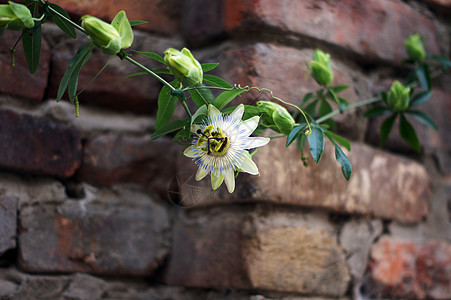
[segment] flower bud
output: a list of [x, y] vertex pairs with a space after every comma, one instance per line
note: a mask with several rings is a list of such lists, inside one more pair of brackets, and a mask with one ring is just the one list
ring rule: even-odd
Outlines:
[[0, 5], [0, 30], [6, 28], [14, 30], [20, 30], [26, 28], [32, 28], [34, 25], [34, 21], [31, 14], [29, 10], [25, 5], [19, 4], [13, 2], [9, 2], [9, 4]]
[[180, 51], [170, 48], [165, 51], [165, 55], [164, 59], [166, 64], [168, 68], [172, 73], [178, 81], [182, 82], [183, 86], [187, 87], [202, 83], [203, 79], [203, 72], [200, 63], [196, 60], [188, 49], [184, 48]]
[[122, 40], [120, 35], [118, 31], [111, 25], [95, 17], [88, 15], [86, 15], [81, 18], [82, 20], [82, 26], [87, 32], [90, 38], [96, 46], [100, 48], [103, 52], [107, 54], [114, 55], [118, 53], [121, 49]]
[[129, 21], [126, 15], [125, 11], [120, 11], [115, 17], [111, 23], [111, 24], [118, 32], [121, 38], [121, 49], [125, 49], [129, 48], [132, 44], [134, 38], [132, 29]]
[[285, 135], [289, 134], [293, 128], [295, 121], [287, 110], [282, 106], [276, 103], [268, 101], [258, 101], [256, 105], [263, 109], [264, 113], [261, 119], [262, 124], [272, 129]]
[[408, 39], [404, 41], [404, 42], [408, 56], [412, 59], [416, 61], [421, 61], [425, 59], [426, 55], [426, 53], [423, 45], [421, 40], [421, 36], [418, 34], [412, 34], [414, 35], [410, 35]]
[[325, 53], [319, 49], [315, 50], [313, 59], [311, 63], [311, 74], [317, 83], [322, 86], [326, 86], [332, 83], [333, 79], [333, 72], [330, 61], [330, 55]]
[[405, 88], [399, 81], [395, 81], [392, 85], [390, 90], [387, 96], [387, 104], [392, 111], [402, 111], [406, 110], [409, 106], [410, 92], [410, 88]]

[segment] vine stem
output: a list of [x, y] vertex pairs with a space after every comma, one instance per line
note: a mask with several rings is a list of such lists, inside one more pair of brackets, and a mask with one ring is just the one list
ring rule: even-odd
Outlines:
[[[87, 34], [86, 30], [82, 27], [76, 23], [72, 21], [73, 20], [67, 18], [63, 15], [51, 7], [49, 5], [47, 8], [53, 13], [58, 15], [58, 16], [62, 18], [66, 21], [85, 34]], [[43, 0], [39, 0], [39, 2], [43, 5], [45, 5], [45, 1]]]
[[341, 111], [338, 109], [335, 110], [323, 116], [316, 120], [315, 121], [316, 123], [320, 123], [325, 121], [342, 112], [345, 111], [368, 105], [381, 101], [380, 97], [375, 97], [373, 98], [367, 99], [367, 100], [352, 104], [348, 106]]

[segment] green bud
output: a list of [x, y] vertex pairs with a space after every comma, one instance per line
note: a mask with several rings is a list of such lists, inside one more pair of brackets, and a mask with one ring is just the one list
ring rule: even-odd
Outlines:
[[82, 22], [82, 26], [87, 32], [90, 38], [96, 46], [100, 48], [103, 52], [107, 54], [114, 55], [118, 53], [121, 49], [122, 40], [120, 35], [118, 31], [111, 25], [95, 17], [88, 15], [86, 15], [81, 18]]
[[311, 75], [319, 85], [323, 86], [327, 86], [332, 83], [333, 79], [333, 72], [330, 61], [330, 55], [325, 53], [319, 49], [317, 49], [314, 54], [313, 59], [311, 63]]
[[9, 2], [9, 4], [0, 5], [0, 30], [6, 28], [14, 30], [20, 30], [26, 28], [32, 28], [34, 25], [34, 21], [31, 14], [29, 10], [25, 5], [19, 4], [13, 2]]
[[170, 48], [165, 51], [165, 55], [164, 60], [168, 68], [172, 73], [178, 81], [182, 82], [183, 86], [187, 87], [202, 83], [203, 79], [203, 72], [200, 63], [196, 60], [188, 49], [184, 48], [180, 51]]
[[263, 109], [264, 113], [261, 117], [262, 124], [272, 129], [285, 135], [288, 135], [293, 128], [295, 121], [287, 110], [282, 106], [276, 103], [269, 101], [258, 101], [256, 105]]
[[404, 42], [408, 56], [412, 59], [416, 61], [421, 61], [425, 59], [426, 55], [426, 53], [423, 45], [421, 40], [421, 36], [418, 34], [412, 34], [414, 35], [410, 35], [408, 39], [404, 41]]
[[390, 90], [387, 96], [387, 104], [392, 111], [402, 111], [406, 110], [409, 106], [410, 92], [410, 88], [405, 88], [399, 81], [395, 81], [392, 85]]
[[125, 49], [129, 48], [132, 44], [134, 38], [132, 29], [128, 19], [126, 15], [125, 11], [120, 11], [115, 17], [112, 22], [111, 25], [118, 31], [120, 35], [122, 40], [121, 43], [121, 49]]

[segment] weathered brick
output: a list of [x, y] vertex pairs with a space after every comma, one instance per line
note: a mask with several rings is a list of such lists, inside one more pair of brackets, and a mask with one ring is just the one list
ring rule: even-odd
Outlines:
[[[448, 91], [438, 89], [434, 89], [431, 97], [428, 102], [416, 108], [429, 114], [437, 124], [439, 129], [435, 130], [419, 122], [408, 115], [405, 115], [414, 127], [423, 149], [429, 151], [451, 151], [451, 141], [449, 137], [449, 133], [451, 129], [451, 123], [448, 116], [451, 114], [451, 105], [450, 107], [451, 96]], [[412, 152], [412, 148], [402, 139], [399, 133], [399, 117], [394, 125], [391, 133], [388, 139], [384, 145], [387, 149], [392, 149], [397, 151]], [[386, 116], [372, 119], [369, 123], [367, 137], [368, 140], [371, 144], [378, 145], [380, 136], [380, 127], [382, 123], [387, 117]]]
[[61, 177], [69, 177], [73, 175], [76, 169], [80, 166], [82, 149], [81, 140], [78, 134], [75, 130], [63, 123], [37, 117], [27, 114], [4, 109], [0, 111], [0, 154], [0, 167], [6, 168], [28, 173], [43, 174]]
[[427, 198], [429, 193], [430, 179], [423, 166], [411, 160], [369, 147], [363, 144], [353, 143], [351, 151], [348, 155], [353, 168], [352, 176], [349, 182], [344, 179], [341, 171], [341, 167], [335, 160], [334, 149], [330, 143], [326, 143], [324, 152], [317, 166], [310, 159], [310, 167], [304, 167], [300, 158], [300, 154], [294, 146], [285, 148], [285, 139], [277, 139], [270, 142], [267, 146], [260, 148], [254, 159], [259, 169], [260, 177], [241, 173], [236, 179], [236, 189], [233, 194], [229, 194], [224, 186], [220, 187], [216, 192], [212, 193], [207, 178], [199, 183], [193, 180], [195, 164], [187, 158], [180, 158], [180, 168], [185, 169], [186, 174], [191, 174], [191, 178], [181, 179], [182, 194], [181, 198], [186, 206], [222, 204], [231, 202], [264, 201], [294, 205], [326, 208], [333, 211], [357, 214], [373, 215], [383, 218], [394, 219], [404, 222], [419, 222], [428, 213]]
[[[305, 80], [307, 73], [306, 63], [310, 63], [313, 57], [313, 50], [299, 50], [292, 48], [259, 43], [254, 45], [224, 51], [217, 60], [222, 64], [218, 67], [222, 76], [230, 82], [246, 86], [254, 86], [272, 90], [275, 96], [299, 106], [305, 94], [315, 91], [321, 87], [311, 78]], [[361, 74], [333, 60], [332, 65], [334, 72], [334, 80], [333, 85], [347, 85], [351, 87], [338, 95], [352, 103], [359, 102], [358, 95], [363, 98], [366, 92]], [[351, 136], [358, 139], [363, 137], [362, 133], [366, 125], [366, 120], [358, 116], [358, 112], [354, 111], [343, 115], [338, 115], [335, 119], [341, 132], [346, 132]], [[269, 94], [264, 91], [261, 95], [254, 91], [243, 94], [237, 99], [244, 104], [255, 104], [256, 100], [269, 99]]]
[[2, 93], [25, 98], [38, 102], [42, 100], [47, 86], [50, 60], [50, 50], [45, 40], [42, 40], [39, 65], [34, 75], [30, 74], [21, 42], [18, 43], [14, 56], [15, 58], [15, 66], [13, 67], [9, 51], [20, 37], [20, 32], [14, 31], [6, 30], [0, 38], [0, 74], [2, 74], [0, 82], [0, 93]]
[[176, 34], [180, 27], [179, 23], [182, 5], [182, 0], [163, 0], [151, 1], [141, 0], [135, 1], [117, 0], [112, 3], [100, 0], [87, 1], [67, 0], [54, 0], [52, 3], [59, 5], [68, 11], [69, 13], [80, 17], [86, 14], [89, 14], [110, 22], [121, 9], [125, 11], [129, 20], [141, 20], [149, 22], [136, 28], [142, 29], [161, 34]]
[[19, 242], [20, 246], [19, 261], [22, 269], [28, 272], [84, 272], [113, 275], [136, 275], [147, 276], [152, 275], [168, 252], [169, 215], [165, 207], [157, 203], [147, 195], [137, 190], [126, 189], [106, 190], [98, 190], [88, 187], [85, 191], [85, 198], [74, 200], [68, 199], [62, 203], [54, 203], [51, 198], [36, 205], [22, 205], [20, 212], [20, 227]]
[[151, 190], [156, 192], [163, 197], [167, 197], [168, 189], [168, 184], [174, 176], [176, 172], [176, 164], [175, 159], [177, 152], [176, 144], [167, 139], [151, 140], [150, 136], [135, 137], [110, 134], [97, 137], [85, 145], [83, 162], [81, 167], [77, 174], [79, 180], [98, 185], [110, 185], [120, 182], [132, 182], [140, 184]]
[[[247, 1], [223, 0], [221, 4], [195, 1], [188, 1], [190, 6], [196, 6], [191, 10], [197, 13], [196, 17], [187, 18], [187, 22], [183, 24], [186, 36], [193, 41], [201, 41], [210, 38], [215, 38], [224, 33], [231, 34], [258, 35], [262, 36], [273, 35], [279, 40], [309, 41], [312, 45], [320, 41], [335, 45], [363, 56], [366, 61], [374, 59], [381, 59], [399, 62], [406, 57], [403, 42], [412, 33], [419, 32], [425, 37], [429, 53], [434, 54], [445, 51], [448, 47], [447, 42], [443, 39], [444, 29], [436, 22], [423, 15], [403, 2], [384, 0], [373, 0], [362, 2], [358, 2], [350, 0], [340, 1], [302, 1], [288, 0], [284, 1], [266, 0]], [[210, 14], [214, 16], [206, 18], [199, 22], [192, 22]], [[222, 22], [222, 26], [217, 26], [217, 22]], [[195, 29], [201, 25], [202, 29]]]
[[16, 247], [16, 237], [17, 229], [16, 231], [17, 217], [17, 198], [9, 196], [0, 196], [0, 256], [6, 251]]
[[431, 6], [440, 13], [447, 14], [451, 13], [451, 1], [449, 0], [423, 0], [423, 2], [425, 2]]
[[268, 206], [257, 208], [241, 206], [240, 207], [216, 208], [206, 211], [191, 211], [187, 215], [179, 216], [175, 225], [172, 252], [165, 278], [167, 284], [194, 287], [240, 289], [254, 289], [339, 296], [345, 293], [349, 280], [349, 275], [342, 250], [337, 244], [333, 227], [322, 215], [306, 214], [299, 211], [268, 209]]
[[371, 249], [371, 260], [368, 281], [364, 288], [364, 292], [370, 298], [398, 298], [421, 299], [449, 299], [451, 296], [451, 245], [444, 241], [437, 240], [421, 243], [415, 243], [411, 241], [387, 236], [383, 236]]

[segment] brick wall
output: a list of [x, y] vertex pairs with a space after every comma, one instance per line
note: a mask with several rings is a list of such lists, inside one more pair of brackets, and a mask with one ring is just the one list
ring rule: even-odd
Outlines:
[[[396, 133], [391, 136], [385, 149], [377, 148], [379, 121], [363, 119], [361, 109], [337, 117], [338, 131], [353, 141], [349, 155], [353, 168], [352, 180], [345, 182], [328, 144], [320, 164], [303, 167], [298, 153], [278, 140], [259, 150], [255, 157], [261, 175], [257, 177], [240, 173], [234, 195], [222, 188], [211, 194], [208, 182], [193, 182], [195, 167], [189, 159], [179, 154], [183, 148], [167, 139], [151, 140], [160, 83], [146, 76], [125, 79], [137, 68], [115, 58], [99, 79], [80, 96], [80, 117], [75, 119], [73, 106], [66, 100], [56, 103], [55, 98], [59, 82], [71, 58], [86, 39], [71, 40], [50, 23], [44, 25], [41, 63], [35, 75], [29, 75], [21, 46], [16, 50], [16, 66], [12, 68], [8, 51], [20, 34], [6, 31], [0, 41], [0, 299], [237, 299], [372, 298], [424, 298], [443, 299], [451, 297], [451, 204], [450, 75], [434, 80], [434, 96], [425, 109], [439, 123], [439, 132], [415, 123], [424, 148], [420, 156], [409, 151]], [[77, 20], [86, 13], [110, 20], [120, 9], [125, 9], [129, 18], [150, 21], [136, 30], [133, 49], [161, 53], [167, 48], [188, 46], [202, 62], [221, 62], [217, 73], [233, 83], [270, 88], [279, 97], [298, 104], [305, 93], [318, 87], [311, 79], [305, 82], [305, 64], [318, 46], [332, 55], [336, 83], [352, 86], [344, 95], [352, 104], [375, 95], [405, 71], [401, 65], [404, 54], [403, 39], [417, 31], [424, 36], [429, 54], [450, 54], [450, 30], [451, 2], [442, 0], [415, 1], [377, 0], [364, 1], [226, 0], [83, 1], [55, 0]], [[109, 58], [96, 50], [91, 60], [82, 70], [79, 87], [85, 86]], [[249, 93], [239, 99], [245, 103], [252, 103], [265, 96]], [[150, 60], [134, 55], [141, 62], [152, 67]]]

